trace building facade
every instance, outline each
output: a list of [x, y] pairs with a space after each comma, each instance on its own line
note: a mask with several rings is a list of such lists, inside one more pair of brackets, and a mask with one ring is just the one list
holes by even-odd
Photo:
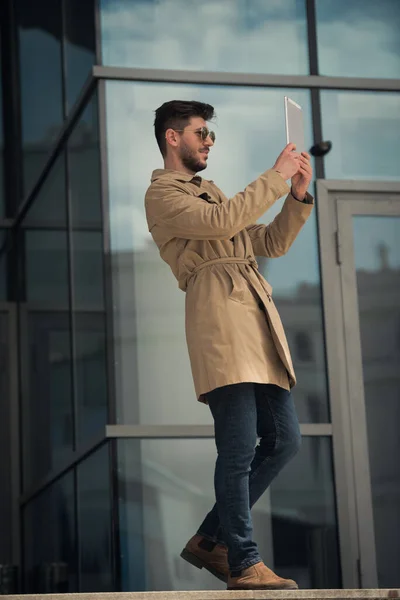
[[[302, 588], [400, 587], [400, 246], [400, 3], [396, 0], [216, 0], [40, 0], [4, 0], [1, 13], [0, 312], [0, 442], [3, 456], [0, 466], [0, 578], [24, 592], [77, 591], [223, 589], [223, 584], [179, 559], [180, 551], [212, 505], [215, 449], [211, 416], [206, 406], [196, 402], [184, 332], [184, 297], [147, 230], [143, 201], [152, 170], [163, 165], [153, 134], [154, 109], [169, 99], [203, 100], [215, 106], [217, 139], [206, 174], [231, 196], [272, 165], [285, 144], [283, 99], [286, 94], [304, 107], [308, 148], [326, 139], [333, 145], [327, 156], [313, 158], [315, 210], [288, 254], [278, 259], [259, 259], [259, 269], [268, 278], [288, 336], [298, 380], [293, 391], [302, 428], [302, 449], [253, 509], [255, 536], [266, 563], [283, 576], [294, 577]], [[282, 198], [259, 221], [269, 223], [282, 207]]]

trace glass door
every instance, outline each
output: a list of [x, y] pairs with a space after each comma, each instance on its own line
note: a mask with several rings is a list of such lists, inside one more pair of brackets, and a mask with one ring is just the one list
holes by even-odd
[[[400, 196], [380, 197], [355, 193], [336, 196], [338, 230], [337, 228], [343, 311], [345, 346], [354, 459], [360, 551], [360, 572], [362, 585], [374, 572], [377, 588], [396, 588], [400, 586], [400, 385]], [[363, 553], [367, 559], [363, 564]]]
[[319, 180], [317, 184], [317, 204], [324, 310], [324, 318], [333, 440], [335, 481], [343, 588], [395, 588], [400, 586], [400, 469], [398, 458], [400, 454], [399, 428], [400, 424], [400, 182], [347, 181]]

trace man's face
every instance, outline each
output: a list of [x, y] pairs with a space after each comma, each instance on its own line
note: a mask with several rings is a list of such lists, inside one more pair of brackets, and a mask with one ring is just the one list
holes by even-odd
[[184, 166], [191, 171], [195, 173], [204, 170], [207, 166], [207, 161], [209, 152], [214, 143], [209, 136], [204, 140], [202, 140], [200, 133], [202, 127], [206, 127], [207, 125], [203, 118], [197, 117], [192, 117], [189, 123], [181, 134], [179, 148], [178, 147], [179, 156]]

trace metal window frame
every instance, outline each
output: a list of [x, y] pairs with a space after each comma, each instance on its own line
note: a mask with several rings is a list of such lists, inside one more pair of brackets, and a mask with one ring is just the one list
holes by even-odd
[[[214, 439], [214, 425], [114, 425], [108, 424], [99, 434], [75, 450], [71, 450], [64, 460], [45, 477], [23, 494], [19, 500], [20, 505], [25, 505], [85, 458], [97, 450], [103, 444], [113, 440], [128, 439], [154, 440], [169, 439]], [[300, 424], [301, 436], [308, 437], [332, 437], [333, 433], [332, 425], [327, 423], [319, 424]]]
[[[119, 425], [107, 425], [105, 435], [107, 439], [135, 438], [146, 439], [202, 439], [200, 438], [210, 439], [214, 438], [214, 425], [163, 425], [137, 425], [121, 424]], [[300, 424], [301, 436], [312, 437], [324, 436], [328, 437], [332, 436], [332, 425], [323, 423], [321, 424]]]
[[391, 91], [396, 92], [400, 91], [400, 79], [359, 78], [347, 77], [335, 77], [315, 75], [273, 75], [260, 73], [256, 74], [204, 71], [195, 71], [163, 69], [118, 67], [95, 65], [91, 73], [95, 79], [127, 81], [194, 84], [205, 85], [232, 86], [271, 87], [347, 90], [368, 91]]
[[[100, 81], [97, 86], [98, 94], [98, 108], [99, 122], [101, 195], [103, 251], [103, 265], [104, 297], [106, 317], [106, 340], [108, 403], [108, 423], [117, 423], [116, 377], [115, 368], [116, 364], [115, 355], [113, 271], [112, 258], [110, 217], [109, 182], [107, 129], [106, 94], [105, 81]], [[110, 498], [112, 509], [111, 521], [112, 543], [113, 577], [116, 590], [121, 591], [122, 587], [122, 569], [119, 508], [118, 454], [118, 445], [112, 442], [109, 447], [109, 458]]]

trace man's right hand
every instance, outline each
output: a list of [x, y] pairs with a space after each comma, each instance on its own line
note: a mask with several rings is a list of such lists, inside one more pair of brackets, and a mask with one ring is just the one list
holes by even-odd
[[280, 173], [284, 180], [288, 180], [292, 178], [299, 170], [300, 158], [300, 154], [294, 151], [297, 146], [293, 143], [289, 143], [284, 149], [278, 157], [273, 167], [272, 168]]

